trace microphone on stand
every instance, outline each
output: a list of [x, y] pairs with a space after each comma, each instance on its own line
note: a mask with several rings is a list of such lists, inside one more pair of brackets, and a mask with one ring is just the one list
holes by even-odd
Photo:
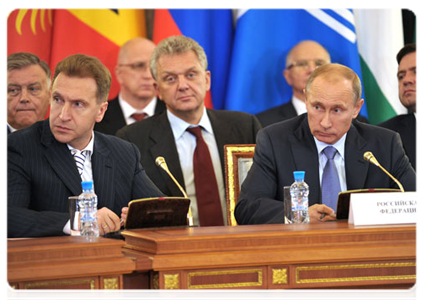
[[402, 193], [404, 190], [402, 184], [394, 177], [384, 168], [383, 168], [374, 156], [372, 152], [368, 151], [364, 153], [363, 158], [367, 161], [373, 164], [378, 167], [388, 175], [399, 187]]
[[[182, 193], [185, 198], [189, 198], [188, 197], [186, 193], [182, 187], [175, 178], [170, 171], [164, 158], [165, 157], [160, 156], [156, 158], [155, 163], [155, 164], [166, 172], [177, 186]], [[191, 207], [189, 207], [188, 214], [188, 224], [189, 226], [193, 226], [193, 219], [191, 209]]]

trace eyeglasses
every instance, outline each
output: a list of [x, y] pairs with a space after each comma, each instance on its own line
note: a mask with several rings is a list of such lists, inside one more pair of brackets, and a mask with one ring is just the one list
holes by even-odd
[[312, 63], [315, 66], [313, 67], [318, 68], [328, 63], [324, 60], [320, 60], [320, 59], [318, 60], [299, 60], [294, 62], [286, 68], [289, 69], [290, 69], [294, 67], [297, 67], [301, 69], [305, 69], [310, 67]]
[[119, 66], [125, 67], [129, 67], [134, 71], [138, 72], [147, 70], [148, 66], [147, 63], [143, 62], [134, 62], [136, 63], [126, 64], [119, 64]]

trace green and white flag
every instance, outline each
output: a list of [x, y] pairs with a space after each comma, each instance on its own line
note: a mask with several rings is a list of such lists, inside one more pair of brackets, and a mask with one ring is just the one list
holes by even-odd
[[356, 31], [358, 40], [358, 45], [361, 61], [363, 84], [365, 91], [368, 114], [370, 123], [377, 124], [399, 114], [408, 112], [402, 105], [398, 96], [398, 90], [397, 73], [398, 65], [396, 61], [396, 56], [398, 52], [404, 45], [401, 9], [354, 9]]

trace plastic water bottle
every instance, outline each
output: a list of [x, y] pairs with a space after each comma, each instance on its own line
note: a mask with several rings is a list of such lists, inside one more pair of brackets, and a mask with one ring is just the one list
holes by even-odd
[[93, 185], [93, 181], [86, 181], [82, 182], [82, 192], [79, 197], [79, 201], [81, 217], [80, 222], [81, 222], [80, 226], [81, 230], [81, 236], [92, 237], [99, 237], [99, 231], [97, 217], [97, 206], [98, 200], [97, 196], [94, 192]]
[[290, 188], [291, 201], [292, 209], [292, 223], [309, 223], [308, 203], [309, 187], [304, 181], [305, 171], [293, 171], [295, 181]]

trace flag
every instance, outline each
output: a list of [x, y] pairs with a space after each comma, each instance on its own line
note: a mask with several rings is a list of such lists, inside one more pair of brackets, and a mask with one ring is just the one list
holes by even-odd
[[206, 96], [205, 103], [207, 108], [223, 109], [228, 77], [233, 38], [233, 26], [232, 11], [229, 9], [155, 9], [153, 33], [153, 40], [156, 44], [166, 37], [177, 35], [183, 35], [191, 38], [198, 42], [204, 49], [206, 53], [208, 61], [208, 68], [211, 73], [211, 91]]
[[118, 93], [120, 88], [115, 76], [114, 70], [116, 65], [118, 53], [121, 46], [129, 39], [140, 36], [146, 37], [146, 28], [144, 10], [130, 9], [73, 9], [65, 10], [59, 9], [55, 11], [53, 28], [54, 27], [51, 45], [51, 56], [50, 65], [53, 70], [57, 63], [69, 55], [79, 53], [94, 56], [100, 59], [104, 65], [108, 68], [112, 75], [112, 84], [108, 98], [114, 98]]
[[363, 83], [366, 90], [368, 114], [370, 123], [377, 124], [399, 114], [406, 113], [406, 110], [399, 101], [397, 76], [398, 64], [396, 60], [396, 56], [400, 49], [404, 46], [403, 37], [403, 27], [402, 22], [401, 9], [356, 9], [354, 12], [356, 20], [356, 26], [358, 38], [358, 44], [362, 67]]
[[35, 54], [43, 61], [49, 63], [50, 59], [50, 43], [52, 34], [53, 16], [53, 10], [49, 9], [16, 9], [9, 14], [7, 22], [7, 55], [18, 52], [27, 52]]
[[[305, 40], [312, 40], [317, 41], [330, 52], [332, 62], [346, 65], [356, 72], [361, 80], [361, 69], [354, 23], [354, 16], [352, 11], [347, 9], [327, 10], [315, 9], [261, 9], [239, 10], [236, 28], [225, 109], [243, 111], [254, 114], [290, 101], [292, 94], [292, 89], [285, 80], [282, 73], [285, 68], [285, 59], [290, 49], [299, 42]], [[364, 104], [360, 114], [367, 116], [367, 111]]]
[[8, 54], [16, 52], [29, 52], [35, 54], [48, 63], [53, 73], [58, 62], [70, 55], [80, 53], [97, 57], [108, 68], [112, 75], [112, 84], [108, 98], [115, 98], [120, 88], [114, 72], [120, 47], [129, 39], [140, 36], [146, 37], [146, 28], [144, 10], [136, 9], [56, 9], [50, 10], [38, 9], [21, 9], [13, 11], [8, 18]]

